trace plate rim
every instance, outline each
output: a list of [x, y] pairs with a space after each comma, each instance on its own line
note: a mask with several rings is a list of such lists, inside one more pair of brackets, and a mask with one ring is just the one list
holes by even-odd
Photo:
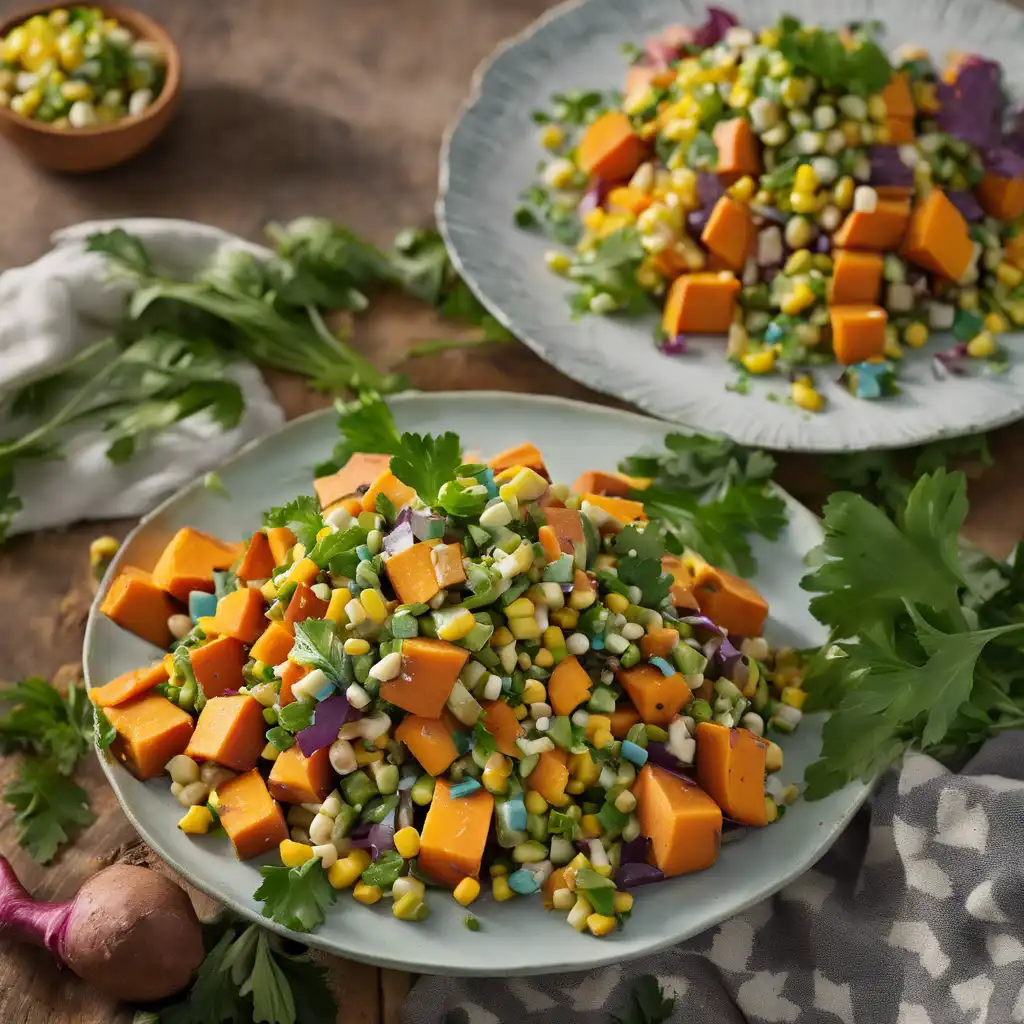
[[[467, 267], [455, 243], [447, 208], [451, 182], [451, 158], [453, 142], [469, 115], [482, 99], [487, 78], [500, 58], [527, 42], [551, 23], [601, 0], [561, 0], [518, 31], [498, 42], [494, 48], [479, 61], [471, 76], [469, 89], [443, 131], [439, 154], [438, 192], [434, 205], [435, 220], [453, 266], [477, 299], [498, 322], [546, 363], [571, 379], [604, 395], [624, 400], [613, 384], [604, 382], [599, 375], [590, 373], [586, 362], [557, 358], [553, 349], [527, 332], [519, 332], [500, 304], [489, 298], [481, 282]], [[876, 451], [893, 451], [997, 430], [1024, 419], [1023, 406], [976, 426], [944, 427], [932, 430], [909, 442], [892, 439], [866, 447], [847, 441], [810, 445], [790, 443], [781, 446], [740, 438], [728, 431], [714, 430], [708, 432], [729, 438], [748, 447], [759, 447], [767, 450], [822, 455]], [[674, 418], [670, 414], [644, 406], [628, 396], [627, 400], [647, 416], [697, 432], [704, 432], [692, 422]], [[990, 4], [1008, 9], [1024, 18], [1024, 11], [1005, 0], [986, 0]], [[946, 0], [947, 6], [960, 0]]]
[[[261, 915], [259, 911], [216, 889], [214, 883], [204, 881], [201, 873], [163, 848], [162, 842], [143, 825], [121, 787], [125, 769], [106, 752], [96, 747], [94, 738], [92, 748], [123, 813], [142, 840], [169, 867], [193, 886], [242, 918], [306, 946], [379, 967], [440, 976], [496, 977], [494, 967], [450, 965], [441, 970], [428, 971], [402, 958], [340, 947], [336, 942], [323, 938], [323, 931], [295, 932]], [[637, 959], [669, 948], [740, 914], [790, 884], [825, 855], [869, 797], [877, 780], [851, 782], [851, 799], [844, 813], [823, 832], [805, 858], [792, 862], [786, 872], [768, 887], [745, 899], [723, 920], [655, 941], [628, 959]], [[691, 428], [637, 412], [559, 396], [485, 389], [458, 391], [435, 391], [413, 390], [386, 397], [387, 403], [404, 403], [425, 399], [446, 402], [510, 398], [527, 403], [573, 409], [580, 407], [626, 421], [637, 421], [673, 432], [693, 432]], [[92, 689], [88, 654], [100, 615], [99, 606], [132, 541], [151, 521], [190, 492], [205, 488], [202, 476], [170, 494], [148, 513], [129, 531], [100, 582], [89, 609], [82, 649], [82, 670], [87, 693]], [[595, 954], [584, 968], [575, 963], [553, 963], [501, 972], [500, 977], [543, 975], [591, 970], [622, 962], [624, 952], [613, 943], [595, 944]], [[277, 430], [246, 443], [220, 464], [219, 469], [232, 465], [264, 443], [314, 419], [337, 415], [335, 407], [313, 410], [286, 422]], [[773, 484], [786, 501], [820, 522], [813, 512], [777, 484]]]

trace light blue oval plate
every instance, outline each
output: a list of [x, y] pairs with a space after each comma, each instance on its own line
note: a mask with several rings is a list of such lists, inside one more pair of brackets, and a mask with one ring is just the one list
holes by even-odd
[[[637, 890], [635, 908], [626, 928], [603, 940], [574, 932], [561, 914], [544, 912], [539, 896], [496, 905], [489, 896], [472, 905], [482, 930], [472, 933], [461, 924], [466, 911], [442, 890], [429, 893], [431, 917], [415, 926], [395, 920], [388, 904], [369, 909], [342, 893], [321, 929], [301, 939], [337, 954], [385, 966], [429, 973], [507, 975], [578, 970], [643, 955], [702, 931], [779, 889], [822, 856], [866, 796], [867, 788], [857, 783], [814, 804], [796, 803], [778, 826], [750, 831], [743, 840], [726, 846], [712, 870]], [[659, 449], [667, 427], [642, 416], [559, 399], [480, 392], [404, 395], [391, 401], [399, 429], [433, 432], [456, 430], [467, 448], [488, 455], [528, 438], [544, 452], [554, 479], [571, 482], [586, 468], [614, 468], [620, 459], [643, 448]], [[227, 538], [240, 538], [259, 526], [263, 509], [311, 491], [312, 467], [330, 453], [336, 438], [335, 414], [325, 411], [305, 416], [239, 454], [220, 470], [230, 501], [195, 482], [142, 521], [119, 552], [107, 579], [128, 563], [151, 569], [163, 544], [175, 530], [187, 524]], [[105, 771], [129, 819], [146, 842], [188, 881], [239, 913], [269, 926], [252, 896], [260, 881], [256, 862], [238, 863], [225, 839], [187, 837], [175, 827], [182, 813], [165, 779], [141, 783], [119, 765], [103, 757]], [[802, 647], [823, 641], [822, 629], [808, 613], [806, 594], [799, 589], [804, 554], [821, 540], [817, 518], [789, 497], [789, 527], [776, 544], [755, 543], [760, 570], [755, 580], [771, 603], [770, 638]], [[97, 602], [92, 608], [86, 632], [83, 660], [87, 684], [95, 687], [151, 658], [158, 652], [100, 615]], [[811, 715], [785, 744], [785, 780], [798, 780], [819, 749], [821, 720]]]
[[[1009, 373], [996, 377], [933, 379], [931, 354], [952, 344], [949, 337], [937, 337], [921, 352], [908, 352], [900, 397], [873, 402], [856, 399], [833, 381], [837, 368], [817, 370], [817, 381], [830, 402], [826, 412], [814, 416], [767, 395], [788, 396], [785, 379], [753, 379], [747, 396], [725, 390], [737, 372], [725, 362], [723, 338], [698, 340], [689, 356], [665, 357], [652, 344], [656, 316], [638, 320], [592, 316], [572, 320], [567, 301], [569, 283], [546, 270], [543, 257], [552, 242], [512, 225], [519, 193], [534, 180], [536, 162], [544, 157], [530, 111], [550, 108], [551, 93], [576, 88], [621, 89], [626, 67], [619, 50], [624, 41], [641, 42], [671, 23], [700, 24], [706, 5], [689, 0], [574, 0], [558, 7], [502, 46], [476, 73], [473, 91], [442, 146], [438, 221], [457, 269], [492, 314], [528, 346], [565, 374], [597, 390], [634, 403], [651, 414], [729, 436], [741, 443], [777, 449], [826, 452], [907, 446], [1002, 426], [1024, 415], [1024, 334], [1004, 338], [1013, 358]], [[858, 0], [830, 6], [814, 0], [721, 0], [746, 25], [757, 28], [774, 23], [781, 13], [793, 13], [808, 22], [836, 25], [851, 20], [881, 19], [890, 27], [885, 41], [893, 46], [910, 41], [940, 55], [951, 49], [973, 50], [1000, 60], [1013, 86], [1024, 81], [1019, 56], [1024, 45], [1024, 14], [993, 0], [926, 0], [904, 5]]]

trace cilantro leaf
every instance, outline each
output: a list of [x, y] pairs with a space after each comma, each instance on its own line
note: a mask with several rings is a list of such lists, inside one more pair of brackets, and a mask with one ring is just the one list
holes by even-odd
[[196, 975], [196, 979], [187, 995], [179, 997], [172, 1006], [160, 1010], [161, 1024], [242, 1024], [246, 1021], [247, 1010], [229, 971], [228, 958], [237, 945], [234, 929], [228, 929], [219, 938], [215, 945], [208, 952]]
[[95, 724], [95, 738], [96, 746], [102, 750], [108, 750], [117, 737], [117, 733], [106, 714], [102, 708], [96, 708], [94, 712]]
[[285, 505], [272, 508], [264, 514], [263, 522], [266, 527], [287, 527], [294, 533], [298, 542], [304, 545], [308, 551], [317, 544], [316, 535], [325, 525], [321, 514], [318, 500], [314, 496], [302, 495]]
[[80, 684], [71, 683], [64, 698], [57, 689], [41, 677], [31, 677], [18, 683], [0, 689], [0, 708], [11, 708], [0, 719], [0, 755], [21, 752], [51, 759], [62, 774], [70, 775], [78, 761], [92, 743], [93, 725], [92, 706]]
[[628, 586], [637, 586], [641, 591], [641, 604], [647, 607], [656, 609], [668, 598], [673, 581], [670, 575], [662, 572], [660, 559], [644, 558], [628, 555], [619, 560], [617, 566], [619, 580]]
[[481, 485], [474, 485], [467, 487], [455, 480], [450, 480], [441, 487], [438, 499], [439, 506], [449, 515], [461, 518], [477, 518], [484, 509], [488, 500], [488, 495], [485, 487]]
[[667, 998], [656, 979], [650, 975], [643, 975], [636, 980], [630, 994], [630, 1002], [625, 1016], [615, 1018], [616, 1024], [663, 1024], [671, 1017], [675, 1004], [675, 998]]
[[366, 391], [353, 401], [346, 403], [335, 403], [339, 413], [338, 428], [341, 438], [335, 447], [330, 458], [316, 467], [316, 476], [327, 476], [343, 467], [356, 452], [367, 453], [395, 454], [400, 450], [401, 442], [390, 409], [378, 393]]
[[291, 988], [296, 1010], [295, 1017], [296, 1024], [306, 1024], [306, 1022], [329, 1021], [337, 1016], [338, 1009], [327, 983], [327, 971], [322, 965], [313, 961], [306, 956], [279, 956], [278, 964]]
[[322, 568], [328, 565], [333, 559], [346, 552], [352, 551], [361, 544], [365, 543], [368, 531], [355, 524], [345, 530], [330, 534], [319, 541], [307, 555], [315, 564]]
[[92, 823], [94, 817], [89, 808], [88, 796], [82, 788], [72, 782], [50, 761], [31, 758], [26, 758], [21, 764], [19, 777], [4, 790], [3, 800], [15, 810], [14, 819], [19, 835], [19, 842], [37, 863], [45, 864], [52, 860], [60, 847], [69, 841], [71, 832]]
[[375, 861], [366, 868], [361, 875], [361, 879], [365, 884], [377, 886], [386, 892], [390, 890], [396, 881], [403, 873], [405, 863], [400, 855], [394, 850], [388, 850], [380, 854]]
[[313, 858], [295, 869], [281, 866], [264, 866], [259, 869], [264, 880], [254, 894], [254, 898], [263, 903], [262, 912], [264, 916], [294, 931], [308, 932], [322, 924], [325, 918], [325, 910], [336, 902], [337, 894], [327, 879], [327, 875], [319, 858]]
[[495, 737], [487, 728], [485, 722], [486, 712], [483, 712], [478, 718], [474, 726], [473, 732], [474, 748], [480, 749], [483, 754], [489, 757], [497, 751], [497, 745]]
[[462, 464], [462, 444], [457, 434], [449, 432], [439, 436], [406, 433], [402, 435], [399, 451], [391, 458], [390, 471], [401, 481], [415, 490], [422, 501], [431, 506], [437, 506], [440, 492], [443, 485], [455, 477], [457, 468]]
[[223, 598], [237, 589], [237, 577], [235, 573], [230, 571], [215, 570], [213, 573], [215, 588], [215, 596], [218, 602]]
[[299, 700], [294, 700], [280, 709], [278, 722], [281, 728], [291, 733], [297, 733], [307, 728], [312, 724], [315, 707], [314, 702]]
[[652, 524], [644, 529], [640, 529], [632, 525], [626, 527], [615, 536], [614, 549], [616, 553], [623, 556], [634, 555], [640, 558], [655, 559], [660, 559], [666, 552], [664, 541], [656, 525]]
[[261, 931], [257, 937], [255, 957], [252, 972], [239, 990], [240, 996], [253, 995], [253, 1020], [270, 1024], [295, 1024], [296, 1012], [292, 990], [283, 972], [271, 955], [268, 934]]
[[802, 25], [794, 27], [788, 19], [781, 19], [778, 26], [781, 33], [777, 48], [796, 70], [806, 72], [818, 79], [826, 89], [840, 89], [865, 96], [880, 92], [890, 80], [893, 70], [884, 52], [872, 39], [862, 36], [855, 40], [854, 46], [848, 50], [839, 34], [833, 31], [808, 28]]
[[294, 631], [295, 642], [289, 656], [292, 661], [320, 669], [336, 684], [342, 679], [343, 645], [335, 624], [329, 619], [309, 619], [295, 624]]

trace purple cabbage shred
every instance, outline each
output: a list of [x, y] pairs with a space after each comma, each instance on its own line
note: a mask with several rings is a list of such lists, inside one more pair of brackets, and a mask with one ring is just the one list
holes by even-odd
[[693, 38], [694, 45], [703, 49], [713, 46], [722, 40], [730, 28], [737, 27], [739, 23], [737, 17], [725, 9], [709, 6], [707, 19], [704, 24], [695, 31]]
[[310, 757], [317, 751], [333, 743], [337, 738], [338, 731], [347, 720], [352, 709], [345, 695], [336, 693], [319, 702], [314, 710], [313, 723], [296, 734], [298, 745], [304, 757]]

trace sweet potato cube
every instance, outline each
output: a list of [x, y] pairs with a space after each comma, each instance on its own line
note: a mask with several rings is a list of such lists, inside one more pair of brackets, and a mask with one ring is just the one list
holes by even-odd
[[607, 208], [612, 212], [625, 212], [637, 216], [650, 206], [653, 201], [653, 197], [642, 189], [624, 186], [620, 186], [610, 190], [607, 197]]
[[487, 466], [496, 474], [515, 466], [519, 466], [532, 469], [536, 472], [550, 481], [550, 477], [545, 465], [541, 452], [531, 443], [525, 442], [497, 454], [487, 461]]
[[482, 788], [465, 797], [452, 797], [449, 782], [438, 777], [421, 834], [418, 866], [438, 883], [453, 888], [464, 878], [478, 876], [492, 818], [494, 802], [493, 796]]
[[715, 170], [724, 184], [731, 185], [744, 176], [752, 176], [756, 180], [762, 171], [759, 143], [748, 121], [743, 118], [738, 117], [730, 120], [717, 122], [713, 130], [712, 137], [718, 151], [718, 158]]
[[644, 160], [647, 148], [627, 116], [620, 111], [611, 111], [600, 116], [585, 129], [577, 148], [577, 164], [586, 174], [611, 181], [629, 178]]
[[834, 305], [829, 309], [833, 348], [837, 361], [847, 366], [882, 356], [884, 352], [887, 312], [883, 307], [872, 305]]
[[651, 839], [650, 861], [666, 875], [670, 877], [702, 870], [714, 864], [720, 850], [722, 825], [722, 811], [712, 798], [694, 783], [680, 778], [648, 762], [641, 770], [634, 792], [637, 798], [637, 813], [642, 833]]
[[273, 555], [267, 535], [261, 531], [257, 531], [251, 537], [241, 561], [236, 571], [237, 578], [243, 582], [251, 580], [264, 580], [269, 578], [277, 564]]
[[888, 116], [895, 117], [913, 119], [916, 113], [915, 106], [907, 75], [905, 72], [895, 72], [881, 93], [882, 98], [886, 104], [886, 112]]
[[835, 254], [829, 302], [837, 305], [860, 304], [873, 304], [877, 302], [881, 288], [883, 269], [883, 257], [878, 253], [838, 250]]
[[1002, 221], [1014, 221], [1024, 212], [1024, 178], [1007, 178], [987, 172], [976, 191], [980, 202], [987, 215]]
[[567, 752], [558, 748], [541, 753], [537, 764], [524, 782], [527, 789], [537, 791], [551, 806], [560, 807], [566, 805], [570, 800], [564, 791], [569, 779]]
[[736, 576], [702, 562], [695, 569], [693, 591], [701, 612], [732, 635], [745, 636], [757, 636], [762, 633], [769, 608], [767, 601], [750, 583]]
[[233, 637], [245, 644], [253, 644], [263, 632], [266, 625], [263, 597], [257, 589], [245, 588], [229, 593], [218, 602], [210, 631], [217, 635]]
[[424, 771], [433, 776], [441, 775], [459, 756], [448, 725], [440, 718], [426, 718], [416, 715], [408, 715], [402, 721], [395, 731], [395, 737], [407, 747]]
[[620, 703], [609, 717], [611, 722], [610, 730], [615, 738], [620, 740], [625, 739], [630, 729], [641, 722], [641, 717], [638, 711], [629, 704]]
[[767, 824], [764, 787], [766, 754], [768, 741], [745, 729], [730, 729], [712, 722], [698, 724], [696, 735], [697, 750], [696, 757], [697, 780], [700, 786], [715, 802], [726, 816], [747, 825], [762, 826]]
[[875, 210], [871, 212], [851, 211], [833, 236], [834, 247], [883, 252], [897, 250], [903, 240], [910, 222], [910, 205], [908, 201], [879, 199]]
[[617, 671], [617, 679], [626, 690], [631, 701], [639, 713], [644, 723], [662, 726], [667, 725], [691, 698], [692, 694], [682, 675], [677, 672], [665, 677], [657, 666], [642, 662], [634, 667]]
[[[585, 542], [585, 536], [579, 511], [573, 509], [550, 506], [546, 508], [545, 513], [547, 524], [553, 531], [558, 542], [561, 552], [573, 555], [575, 544], [581, 544]], [[596, 490], [591, 493], [602, 493]]]
[[281, 685], [279, 697], [279, 702], [282, 707], [294, 701], [293, 686], [312, 670], [311, 666], [298, 664], [289, 660], [285, 666], [281, 679]]
[[370, 485], [361, 499], [361, 507], [363, 511], [375, 511], [377, 494], [384, 494], [392, 503], [396, 509], [400, 509], [409, 503], [415, 495], [415, 490], [402, 482], [389, 469], [385, 469]]
[[455, 586], [466, 581], [466, 577], [462, 561], [463, 555], [461, 544], [456, 542], [447, 544], [434, 544], [431, 557], [433, 564], [435, 578], [440, 588], [445, 588]]
[[116, 706], [147, 692], [168, 679], [168, 672], [166, 663], [162, 660], [153, 664], [127, 672], [104, 685], [90, 690], [88, 695], [96, 707], [104, 708]]
[[159, 694], [148, 692], [116, 706], [107, 707], [105, 714], [118, 735], [111, 748], [114, 757], [125, 764], [142, 781], [159, 776], [170, 759], [186, 750], [193, 732], [192, 718], [183, 710]]
[[914, 208], [903, 251], [907, 259], [949, 280], [958, 281], [968, 269], [974, 254], [974, 245], [969, 235], [969, 227], [963, 216], [941, 189], [933, 188]]
[[722, 261], [723, 269], [740, 271], [753, 250], [755, 231], [749, 207], [734, 200], [729, 195], [724, 195], [716, 202], [701, 234], [701, 241], [709, 251]]
[[288, 559], [290, 553], [297, 542], [297, 539], [292, 531], [286, 527], [267, 528], [266, 536], [274, 562], [273, 567], [284, 564]]
[[265, 744], [266, 723], [263, 718], [263, 708], [252, 696], [240, 695], [216, 697], [208, 700], [200, 714], [186, 752], [189, 756], [198, 761], [211, 761], [237, 771], [245, 771], [255, 767]]
[[727, 272], [703, 272], [684, 274], [676, 278], [670, 287], [664, 311], [662, 324], [667, 337], [672, 338], [679, 334], [726, 334], [732, 324], [740, 283], [734, 274]]
[[241, 672], [248, 659], [241, 642], [233, 637], [220, 636], [190, 652], [190, 662], [197, 681], [208, 699], [221, 696], [225, 689], [238, 689], [245, 683]]
[[199, 590], [210, 592], [214, 590], [213, 571], [229, 569], [241, 553], [240, 545], [226, 543], [206, 533], [186, 527], [178, 531], [164, 550], [153, 571], [153, 583], [182, 602], [187, 602], [190, 591]]
[[178, 609], [165, 592], [155, 585], [150, 574], [136, 567], [126, 567], [113, 581], [100, 606], [100, 611], [117, 624], [157, 647], [166, 648], [171, 641], [172, 637], [167, 621]]
[[516, 717], [512, 708], [502, 699], [483, 703], [484, 713], [484, 726], [494, 737], [498, 751], [512, 758], [522, 758], [522, 753], [517, 744], [517, 739], [525, 734], [524, 728]]
[[661, 557], [662, 570], [673, 577], [673, 583], [671, 589], [673, 605], [677, 608], [698, 609], [698, 604], [692, 593], [692, 576], [689, 570], [678, 556], [669, 553]]
[[888, 144], [898, 146], [913, 143], [915, 138], [913, 118], [887, 116], [884, 125], [888, 132]]
[[400, 601], [405, 604], [428, 603], [441, 589], [437, 579], [432, 558], [432, 546], [425, 542], [419, 542], [404, 550], [388, 558], [385, 565], [388, 576]]
[[645, 634], [640, 640], [640, 647], [643, 657], [648, 660], [657, 657], [668, 658], [679, 642], [679, 633], [674, 629], [664, 627], [655, 629]]
[[329, 759], [330, 747], [323, 747], [306, 758], [297, 744], [281, 752], [273, 763], [268, 782], [269, 792], [274, 799], [288, 804], [321, 804], [334, 787], [334, 773]]
[[275, 666], [285, 662], [294, 644], [294, 634], [280, 622], [270, 622], [265, 630], [252, 647], [250, 653], [252, 658], [268, 665]]
[[367, 488], [389, 468], [390, 456], [385, 454], [354, 453], [343, 467], [331, 475], [317, 478], [314, 483], [315, 490], [323, 510], [326, 511], [346, 497], [357, 494], [362, 488]]
[[254, 769], [229, 780], [217, 787], [219, 818], [232, 843], [238, 860], [246, 860], [271, 850], [288, 838], [288, 830], [282, 810], [272, 797], [258, 771]]
[[316, 595], [308, 584], [299, 582], [286, 608], [283, 623], [285, 629], [293, 630], [295, 624], [310, 619], [324, 618], [329, 607], [329, 602], [323, 600]]
[[548, 697], [555, 714], [559, 716], [568, 716], [582, 703], [589, 699], [592, 687], [592, 681], [575, 656], [571, 655], [562, 660], [554, 669], [548, 681]]
[[650, 486], [652, 481], [648, 478], [632, 477], [626, 474], [618, 472], [588, 471], [579, 476], [573, 486], [573, 493], [594, 493], [616, 497], [627, 497], [632, 490], [643, 490]]
[[380, 685], [381, 697], [414, 714], [429, 718], [438, 718], [469, 655], [468, 651], [446, 641], [428, 638], [412, 638], [404, 641], [402, 647], [402, 668], [399, 676]]
[[602, 510], [616, 522], [622, 525], [627, 525], [638, 521], [643, 522], [647, 521], [642, 502], [628, 499], [589, 493], [581, 496], [582, 500]]

